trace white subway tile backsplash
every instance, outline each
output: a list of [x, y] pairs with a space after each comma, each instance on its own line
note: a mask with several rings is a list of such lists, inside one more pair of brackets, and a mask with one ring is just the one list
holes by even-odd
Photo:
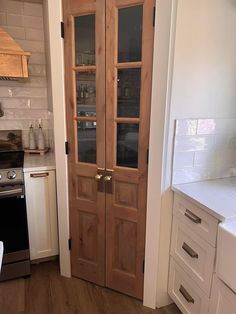
[[7, 22], [6, 13], [4, 13], [0, 12], [0, 25], [6, 25]]
[[35, 64], [44, 65], [46, 64], [45, 55], [46, 54], [40, 53], [31, 53], [31, 55], [29, 59], [29, 64]]
[[6, 19], [7, 17], [7, 25], [12, 26], [18, 26], [22, 27], [23, 26], [23, 22], [24, 18], [22, 15], [16, 14], [7, 14]]
[[176, 152], [174, 155], [174, 159], [173, 161], [174, 165], [174, 169], [180, 169], [188, 167], [193, 167], [194, 161], [194, 152]]
[[26, 28], [25, 34], [26, 32], [26, 38], [27, 40], [38, 41], [44, 41], [44, 33], [42, 29]]
[[24, 41], [25, 37], [25, 29], [23, 27], [11, 26], [3, 26], [4, 30], [14, 38], [17, 39], [23, 39]]
[[40, 17], [44, 16], [43, 15], [43, 11], [42, 6], [41, 4], [31, 3], [25, 2], [24, 5], [24, 15]]
[[178, 152], [190, 152], [208, 150], [213, 148], [214, 144], [214, 137], [212, 136], [176, 136], [175, 141], [175, 151]]
[[231, 168], [236, 165], [236, 119], [188, 119], [176, 121], [176, 130], [174, 147], [172, 183], [175, 184], [191, 182], [217, 178], [226, 177], [231, 175]]
[[19, 14], [23, 14], [23, 3], [21, 1], [7, 0], [0, 0], [0, 10], [5, 12], [8, 13]]
[[197, 134], [201, 135], [214, 134], [219, 134], [232, 133], [235, 129], [235, 119], [199, 119], [198, 121]]
[[38, 76], [45, 77], [46, 75], [46, 69], [45, 65], [41, 65], [29, 64], [28, 67], [29, 71], [29, 75], [32, 76]]
[[43, 18], [41, 17], [25, 16], [24, 15], [23, 23], [24, 27], [28, 28], [43, 29]]
[[195, 119], [185, 119], [181, 120], [177, 120], [176, 123], [176, 134], [177, 136], [188, 135], [196, 135], [197, 131], [197, 120]]
[[42, 125], [44, 130], [46, 143], [52, 148], [54, 147], [53, 132], [53, 115], [48, 113], [47, 85], [45, 53], [43, 21], [43, 8], [42, 4], [11, 0], [0, 0], [0, 26], [5, 27], [6, 31], [19, 43], [22, 48], [32, 53], [29, 59], [29, 78], [16, 81], [0, 81], [0, 101], [2, 104], [4, 116], [0, 118], [0, 130], [18, 129], [23, 130], [23, 140], [24, 146], [28, 145], [28, 132], [31, 122], [37, 129], [39, 118], [42, 122]]
[[40, 53], [44, 53], [45, 51], [44, 42], [42, 41], [38, 41], [22, 40], [16, 40], [18, 43], [24, 50], [32, 52]]

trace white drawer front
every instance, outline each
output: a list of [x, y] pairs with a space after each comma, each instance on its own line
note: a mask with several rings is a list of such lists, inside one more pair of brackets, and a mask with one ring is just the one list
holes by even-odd
[[212, 216], [207, 213], [199, 207], [182, 197], [175, 193], [174, 200], [174, 215], [178, 217], [181, 221], [187, 224], [190, 228], [192, 230], [205, 240], [215, 247], [216, 245], [217, 230], [218, 224], [218, 220]]
[[175, 261], [171, 257], [170, 264], [169, 283], [168, 290], [171, 297], [176, 304], [182, 312], [184, 314], [207, 314], [209, 305], [209, 299], [204, 293], [193, 281]]
[[209, 244], [193, 232], [189, 228], [178, 219], [174, 217], [172, 230], [171, 251], [171, 255], [188, 274], [198, 285], [202, 289], [210, 296], [210, 292], [215, 258], [215, 249]]

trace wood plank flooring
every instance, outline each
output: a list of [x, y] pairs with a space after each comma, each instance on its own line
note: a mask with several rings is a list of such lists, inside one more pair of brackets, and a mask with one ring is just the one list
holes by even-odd
[[0, 314], [179, 314], [181, 313], [174, 304], [158, 310], [152, 310], [142, 306], [141, 302], [137, 300], [105, 288], [99, 287], [90, 283], [74, 278], [69, 279], [60, 276], [59, 271], [58, 262], [47, 262], [32, 266], [32, 275], [30, 279], [21, 279], [0, 283]]

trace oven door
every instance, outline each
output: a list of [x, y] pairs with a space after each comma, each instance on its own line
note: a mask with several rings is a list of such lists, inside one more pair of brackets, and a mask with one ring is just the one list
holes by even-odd
[[15, 252], [24, 251], [29, 249], [28, 230], [27, 220], [26, 205], [24, 193], [24, 186], [20, 185], [18, 186], [0, 187], [0, 241], [2, 241], [4, 245], [4, 256]]

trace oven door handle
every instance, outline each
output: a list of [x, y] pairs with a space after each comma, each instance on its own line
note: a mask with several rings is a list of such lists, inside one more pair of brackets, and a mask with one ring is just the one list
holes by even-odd
[[6, 196], [10, 196], [18, 194], [22, 194], [23, 196], [23, 188], [16, 188], [18, 189], [14, 189], [5, 191], [0, 191], [0, 197]]

